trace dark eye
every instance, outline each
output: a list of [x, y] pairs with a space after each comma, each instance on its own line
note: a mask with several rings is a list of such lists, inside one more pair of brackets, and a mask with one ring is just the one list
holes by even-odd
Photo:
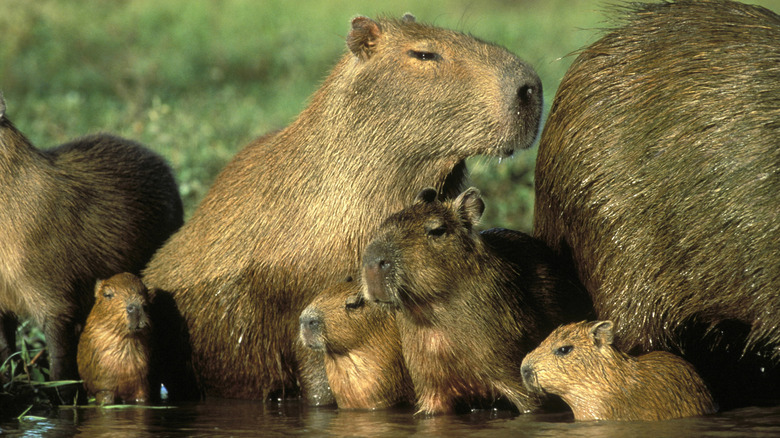
[[352, 310], [362, 307], [364, 304], [364, 300], [362, 294], [358, 294], [353, 296], [348, 297], [345, 303], [345, 308]]
[[103, 292], [103, 296], [107, 299], [109, 299], [113, 298], [114, 294], [110, 292]]
[[554, 354], [558, 356], [564, 356], [568, 354], [572, 351], [574, 347], [571, 345], [568, 345], [560, 347], [554, 351]]
[[422, 61], [434, 61], [439, 59], [440, 55], [434, 52], [419, 51], [413, 50], [408, 51], [409, 56], [410, 56]]
[[439, 237], [444, 235], [447, 231], [446, 226], [442, 225], [437, 227], [427, 229], [427, 235], [431, 237]]

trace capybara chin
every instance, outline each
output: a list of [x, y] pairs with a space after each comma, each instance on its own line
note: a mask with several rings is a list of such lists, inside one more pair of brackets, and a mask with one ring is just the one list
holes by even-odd
[[150, 400], [149, 365], [151, 325], [147, 312], [148, 302], [148, 290], [139, 278], [129, 273], [120, 273], [106, 280], [98, 280], [95, 289], [95, 303], [89, 315], [78, 345], [78, 370], [88, 394], [94, 395], [98, 404], [112, 404], [116, 402], [144, 403]]
[[[619, 10], [620, 25], [580, 52], [560, 84], [541, 138], [535, 170], [536, 197], [534, 219], [534, 235], [570, 260], [592, 298], [599, 318], [615, 321], [620, 349], [627, 351], [678, 350], [696, 366], [722, 401], [745, 397], [749, 386], [771, 387], [739, 364], [761, 359], [778, 384], [780, 356], [780, 198], [780, 103], [780, 16], [762, 7], [720, 0], [635, 3]], [[775, 400], [776, 388], [765, 396]]]
[[[184, 320], [185, 334], [192, 351], [189, 357], [199, 384], [207, 395], [262, 399], [272, 395], [298, 395], [299, 384], [305, 398], [313, 404], [334, 401], [326, 386], [310, 385], [311, 361], [321, 357], [298, 342], [299, 314], [325, 285], [336, 283], [358, 267], [363, 249], [383, 219], [413, 200], [420, 188], [436, 187], [443, 197], [455, 196], [463, 187], [467, 172], [464, 159], [477, 155], [504, 156], [531, 145], [538, 129], [541, 111], [541, 81], [530, 66], [502, 48], [464, 34], [416, 22], [411, 15], [400, 19], [355, 17], [351, 23], [346, 52], [294, 122], [277, 133], [265, 136], [248, 145], [224, 168], [189, 221], [155, 255], [144, 272], [144, 279], [151, 291], [153, 312], [159, 295], [167, 295]], [[168, 367], [164, 378], [178, 387], [193, 387], [186, 382], [176, 383], [177, 377], [186, 374], [186, 363], [177, 363], [174, 356], [160, 361]], [[177, 349], [164, 346], [162, 353]]]
[[182, 205], [172, 171], [161, 157], [135, 142], [105, 134], [87, 136], [48, 150], [38, 151], [7, 117], [5, 103], [0, 96], [0, 239], [0, 311], [2, 326], [0, 333], [0, 360], [13, 351], [16, 317], [32, 319], [44, 332], [51, 361], [50, 378], [54, 380], [77, 379], [76, 352], [78, 339], [77, 326], [82, 325], [92, 304], [95, 280], [123, 272], [139, 273], [154, 252], [182, 223]]
[[588, 322], [584, 321], [559, 327], [522, 361], [522, 371], [524, 382], [529, 390], [559, 395], [571, 408], [576, 420], [660, 420], [715, 413], [717, 408], [707, 387], [692, 365], [679, 357], [667, 352], [659, 351], [648, 353], [638, 357], [632, 357], [616, 349], [613, 345], [613, 323], [609, 321]]
[[345, 281], [339, 282], [319, 293], [310, 305], [305, 308], [300, 317], [300, 338], [304, 345], [323, 354], [327, 378], [338, 407], [342, 409], [376, 409], [402, 404], [412, 405], [414, 401], [413, 387], [405, 365], [394, 317], [377, 306], [367, 305], [361, 293], [359, 281], [354, 281], [351, 277]]
[[440, 202], [434, 189], [423, 190], [412, 205], [388, 218], [366, 250], [363, 259], [363, 291], [366, 299], [379, 302], [395, 314], [404, 357], [414, 386], [419, 412], [430, 414], [450, 412], [491, 405], [497, 398], [503, 398], [521, 412], [529, 412], [538, 406], [538, 400], [524, 388], [518, 364], [524, 355], [567, 317], [559, 301], [576, 299], [581, 293], [576, 284], [560, 271], [550, 250], [530, 236], [510, 230], [495, 229], [479, 233], [474, 229], [484, 211], [484, 203], [477, 189], [471, 187], [452, 201]]

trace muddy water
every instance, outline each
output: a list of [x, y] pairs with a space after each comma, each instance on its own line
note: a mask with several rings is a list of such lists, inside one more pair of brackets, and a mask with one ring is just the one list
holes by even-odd
[[480, 411], [464, 415], [445, 415], [427, 418], [414, 416], [412, 410], [400, 409], [376, 411], [343, 411], [332, 408], [312, 408], [293, 401], [281, 404], [212, 399], [201, 403], [161, 407], [100, 408], [94, 407], [62, 408], [48, 418], [0, 423], [0, 433], [4, 436], [150, 436], [158, 437], [269, 436], [463, 436], [615, 437], [710, 436], [726, 437], [757, 436], [780, 437], [780, 406], [743, 408], [705, 417], [655, 422], [600, 422], [574, 423], [570, 413], [518, 415], [502, 412]]

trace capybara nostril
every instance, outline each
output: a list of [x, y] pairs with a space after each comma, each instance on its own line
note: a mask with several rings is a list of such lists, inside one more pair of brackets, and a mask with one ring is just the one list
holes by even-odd
[[535, 95], [539, 92], [533, 84], [524, 84], [519, 87], [517, 93], [518, 98], [521, 103], [525, 105], [532, 101]]
[[132, 303], [134, 304], [128, 304], [126, 307], [126, 312], [130, 315], [138, 314], [140, 310], [140, 306], [138, 304]]

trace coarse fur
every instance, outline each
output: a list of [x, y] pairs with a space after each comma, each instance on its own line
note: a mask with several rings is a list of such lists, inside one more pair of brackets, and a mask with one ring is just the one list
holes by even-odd
[[717, 407], [706, 385], [692, 365], [681, 358], [668, 352], [656, 351], [633, 358], [613, 347], [613, 323], [609, 321], [583, 322], [558, 327], [534, 350], [527, 355], [521, 365], [525, 385], [529, 390], [559, 395], [571, 408], [576, 420], [640, 420], [651, 421], [710, 414], [716, 411]]
[[[388, 218], [366, 250], [363, 259], [363, 292], [366, 299], [379, 303], [395, 315], [403, 353], [414, 387], [419, 412], [430, 414], [443, 413], [492, 405], [501, 397], [521, 412], [528, 412], [538, 407], [538, 400], [523, 387], [519, 364], [523, 356], [535, 346], [556, 326], [567, 319], [562, 302], [575, 301], [583, 292], [559, 270], [554, 256], [547, 247], [524, 233], [496, 228], [479, 233], [474, 229], [485, 208], [478, 189], [469, 188], [452, 201], [439, 202], [435, 189], [423, 190], [412, 205]], [[585, 305], [580, 314], [588, 313]]]
[[150, 397], [149, 373], [151, 324], [147, 313], [148, 301], [147, 289], [138, 277], [129, 273], [122, 273], [105, 280], [98, 280], [95, 289], [95, 303], [89, 315], [78, 345], [78, 370], [88, 394], [95, 397], [98, 404], [103, 405], [118, 402], [143, 403], [149, 401]]
[[[344, 278], [359, 265], [360, 255], [371, 234], [386, 216], [411, 201], [422, 187], [435, 186], [446, 196], [457, 194], [466, 178], [465, 158], [476, 155], [505, 156], [534, 142], [541, 111], [541, 83], [532, 68], [504, 49], [459, 33], [422, 24], [407, 16], [400, 20], [355, 18], [347, 40], [348, 51], [312, 97], [309, 105], [290, 126], [247, 145], [222, 171], [188, 223], [158, 251], [144, 273], [144, 280], [151, 289], [153, 313], [160, 294], [183, 318], [192, 365], [200, 388], [214, 396], [261, 399], [297, 395], [299, 384], [310, 403], [333, 402], [324, 379], [308, 376], [322, 368], [320, 357], [298, 343], [298, 315], [322, 287]], [[192, 387], [188, 382], [175, 383], [178, 376], [187, 374], [169, 358], [159, 362], [172, 368], [162, 377], [177, 387]]]
[[338, 407], [342, 409], [376, 409], [399, 405], [412, 405], [415, 399], [411, 379], [406, 368], [394, 316], [377, 306], [367, 304], [362, 296], [360, 282], [351, 277], [345, 281], [339, 282], [317, 295], [313, 302], [305, 308], [300, 317], [300, 338], [304, 345], [323, 354], [327, 378]]
[[160, 156], [132, 141], [106, 134], [87, 136], [48, 150], [38, 150], [8, 119], [4, 100], [0, 97], [0, 247], [0, 314], [3, 328], [0, 338], [0, 361], [14, 351], [17, 318], [30, 318], [41, 328], [45, 336], [51, 363], [49, 376], [53, 380], [77, 380], [76, 353], [79, 327], [83, 324], [92, 305], [95, 280], [125, 271], [139, 273], [154, 252], [182, 223], [182, 205], [172, 171]]
[[[622, 10], [621, 25], [581, 52], [561, 82], [542, 135], [536, 166], [535, 235], [570, 260], [591, 295], [599, 318], [616, 321], [620, 349], [649, 351], [659, 349], [679, 350], [698, 366], [717, 362], [708, 357], [694, 362], [693, 350], [732, 351], [736, 361], [768, 357], [777, 365], [780, 357], [780, 176], [780, 17], [764, 8], [727, 1], [702, 0], [630, 5]], [[747, 373], [731, 371], [708, 381], [726, 384]], [[744, 394], [744, 383], [735, 384], [731, 395]], [[760, 369], [773, 367], [765, 361]]]

